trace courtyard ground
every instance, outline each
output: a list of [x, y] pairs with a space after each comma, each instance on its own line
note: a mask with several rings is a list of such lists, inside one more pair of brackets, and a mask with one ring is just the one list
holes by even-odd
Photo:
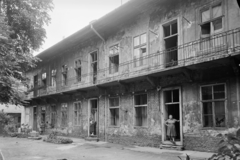
[[[187, 154], [191, 156], [191, 158], [196, 159], [204, 159], [208, 158], [213, 154], [209, 153], [190, 151], [183, 151], [163, 150], [156, 148], [143, 147], [127, 146], [120, 145], [103, 142], [90, 142], [80, 139], [72, 138], [74, 142], [73, 144], [64, 145], [60, 144], [53, 144], [44, 142], [41, 140], [34, 140], [15, 138], [4, 137], [0, 137], [0, 154], [3, 153], [3, 160], [175, 160], [179, 160], [178, 156], [183, 157]], [[1, 155], [0, 159], [1, 160]]]

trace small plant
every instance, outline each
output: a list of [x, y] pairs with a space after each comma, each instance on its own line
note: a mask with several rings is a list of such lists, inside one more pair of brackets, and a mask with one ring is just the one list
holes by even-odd
[[218, 150], [218, 153], [213, 155], [213, 156], [208, 159], [211, 160], [226, 160], [224, 159], [236, 160], [240, 158], [240, 129], [235, 133], [237, 134], [229, 134], [221, 135], [223, 138], [219, 143], [218, 145], [220, 146]]
[[48, 137], [43, 140], [43, 141], [51, 143], [62, 144], [66, 144], [73, 143], [73, 141], [71, 139], [67, 138], [63, 138], [57, 137], [58, 132], [56, 131], [54, 131], [48, 135]]

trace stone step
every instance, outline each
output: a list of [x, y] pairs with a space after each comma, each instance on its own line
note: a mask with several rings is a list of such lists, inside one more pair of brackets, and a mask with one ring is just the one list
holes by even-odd
[[86, 137], [85, 140], [88, 141], [93, 141], [98, 142], [99, 140], [99, 138], [97, 137]]
[[164, 149], [175, 150], [181, 151], [185, 148], [183, 146], [179, 145], [175, 145], [165, 144], [161, 144], [160, 147], [160, 149]]

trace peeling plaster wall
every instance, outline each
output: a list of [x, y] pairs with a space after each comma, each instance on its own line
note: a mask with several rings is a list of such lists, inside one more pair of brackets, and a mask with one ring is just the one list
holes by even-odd
[[[161, 96], [156, 87], [152, 87], [147, 81], [130, 82], [126, 92], [123, 87], [115, 86], [106, 89], [107, 95], [103, 92], [92, 90], [85, 93], [76, 93], [76, 95], [66, 96], [62, 95], [57, 97], [57, 101], [48, 100], [48, 104], [38, 101], [37, 105], [38, 109], [38, 126], [41, 121], [39, 109], [43, 106], [47, 106], [46, 121], [51, 121], [51, 104], [56, 104], [57, 108], [57, 130], [64, 134], [80, 137], [85, 137], [88, 135], [89, 119], [88, 114], [89, 99], [94, 98], [98, 98], [99, 102], [99, 135], [100, 139], [118, 143], [144, 145], [158, 147], [160, 143], [162, 134], [161, 117]], [[148, 54], [158, 52], [165, 49], [163, 37], [164, 37], [162, 26], [174, 20], [178, 21], [179, 30], [178, 43], [179, 45], [193, 41], [200, 38], [200, 16], [199, 11], [203, 6], [213, 2], [212, 0], [170, 0], [163, 3], [159, 1], [152, 7], [147, 8], [133, 20], [131, 22], [123, 23], [119, 30], [107, 37], [105, 46], [98, 37], [91, 39], [87, 42], [63, 51], [58, 55], [40, 63], [35, 70], [28, 73], [32, 84], [34, 75], [46, 72], [48, 77], [52, 69], [57, 69], [57, 82], [60, 82], [62, 77], [61, 70], [62, 65], [68, 65], [69, 68], [68, 77], [75, 77], [74, 64], [74, 60], [80, 58], [82, 61], [82, 75], [86, 74], [90, 72], [89, 54], [97, 50], [99, 54], [98, 68], [103, 69], [109, 66], [109, 47], [119, 43], [120, 47], [120, 63], [126, 62], [133, 59], [133, 38], [144, 33], [148, 33]], [[158, 83], [164, 88], [175, 86], [181, 87], [182, 94], [183, 122], [184, 143], [187, 149], [193, 149], [206, 148], [200, 141], [208, 140], [212, 142], [206, 150], [211, 150], [211, 147], [216, 147], [217, 135], [221, 133], [235, 132], [239, 125], [239, 123], [236, 88], [236, 79], [228, 69], [224, 68], [211, 68], [202, 75], [198, 73], [194, 74], [194, 81], [190, 83], [184, 74], [165, 76], [158, 78]], [[214, 84], [217, 83], [226, 83], [228, 99], [227, 104], [228, 127], [220, 130], [208, 129], [203, 129], [202, 124], [202, 113], [200, 97], [200, 86], [206, 84]], [[133, 101], [134, 93], [147, 93], [148, 97], [148, 127], [134, 127], [134, 112]], [[240, 26], [240, 12], [235, 0], [223, 0], [224, 10], [224, 30], [233, 29]], [[109, 127], [109, 96], [120, 96], [120, 127]], [[80, 126], [73, 126], [73, 103], [79, 101], [82, 103], [82, 117]], [[61, 127], [61, 103], [68, 103], [68, 123], [67, 127]], [[145, 67], [154, 66], [157, 68], [163, 67], [163, 58], [162, 54], [158, 59], [149, 59], [148, 66], [142, 67], [140, 71], [133, 74], [137, 76]], [[131, 71], [136, 71], [132, 64], [123, 66], [119, 71], [119, 75]], [[98, 76], [98, 81], [108, 77], [110, 81], [113, 76], [106, 72], [101, 72]], [[30, 125], [33, 126], [33, 109], [30, 107]], [[178, 56], [180, 60], [185, 57], [184, 52], [179, 51]], [[82, 83], [88, 83], [91, 77], [83, 77]], [[68, 81], [70, 87], [74, 85], [76, 81], [72, 78]], [[57, 88], [61, 88], [61, 83], [57, 83]], [[51, 84], [48, 78], [48, 84]], [[39, 75], [39, 82], [41, 80]]]

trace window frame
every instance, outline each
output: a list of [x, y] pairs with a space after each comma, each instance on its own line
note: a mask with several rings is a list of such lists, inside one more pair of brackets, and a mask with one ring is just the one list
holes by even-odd
[[[148, 32], [143, 32], [145, 33], [138, 34], [138, 35], [133, 37], [133, 48], [132, 46], [133, 50], [132, 54], [133, 56], [133, 68], [135, 68], [144, 67], [148, 65], [148, 58], [147, 60], [148, 52], [149, 52], [148, 49], [148, 40], [149, 42], [148, 36]], [[135, 49], [137, 49], [141, 50], [141, 47], [145, 46], [146, 46], [146, 56], [139, 56], [138, 58], [134, 58], [135, 56]], [[141, 41], [141, 37], [142, 35], [146, 35], [146, 43], [143, 43], [142, 45]], [[135, 38], [136, 38], [139, 37], [139, 45], [135, 46]], [[142, 55], [142, 51], [141, 53], [138, 54]]]
[[[121, 118], [120, 113], [121, 103], [120, 105], [121, 100], [120, 97], [109, 97], [108, 101], [109, 100], [108, 104], [109, 102], [109, 127], [115, 128], [119, 128], [120, 126], [120, 116]], [[112, 125], [111, 122], [111, 114], [110, 110], [112, 109], [118, 109], [119, 111], [119, 117], [118, 122], [119, 120], [118, 125]], [[119, 106], [115, 106], [111, 107], [110, 103], [110, 99], [115, 99], [118, 98], [119, 102]]]
[[[56, 69], [52, 69], [50, 70], [50, 75], [52, 76], [50, 77], [50, 85], [51, 87], [56, 87], [56, 74], [57, 74], [57, 70]], [[53, 83], [53, 82], [55, 82]], [[54, 84], [54, 85], [53, 85]]]
[[[82, 120], [81, 121], [82, 111], [82, 102], [80, 101], [76, 101], [78, 102], [74, 102], [73, 105], [73, 125], [76, 126], [81, 126]], [[79, 109], [78, 107], [79, 110], [75, 110], [75, 104], [80, 104], [80, 106], [77, 106], [81, 108]], [[76, 116], [75, 118], [75, 112], [77, 111], [77, 123], [76, 125], [75, 120]]]
[[[109, 58], [108, 56], [109, 62], [109, 74], [112, 75], [113, 75], [119, 72], [120, 58], [120, 51], [121, 53], [120, 47], [120, 43], [116, 43], [118, 44], [115, 44], [109, 47]], [[110, 68], [114, 68], [110, 66], [112, 65], [110, 64], [113, 64], [110, 59], [116, 56], [117, 56], [118, 56], [118, 64], [117, 69], [118, 67], [117, 71], [113, 72], [113, 69]], [[110, 49], [116, 46], [118, 46], [118, 53], [115, 53], [111, 54], [111, 50], [113, 49]], [[114, 62], [114, 66], [116, 65]]]
[[[134, 115], [133, 117], [133, 121], [134, 125], [133, 123], [134, 128], [148, 128], [148, 93], [139, 93], [134, 95], [133, 96], [133, 111]], [[142, 108], [145, 107], [146, 109], [146, 123], [145, 127], [144, 125], [140, 126], [136, 125], [136, 108]], [[146, 95], [147, 97], [147, 104], [141, 105], [135, 105], [135, 104], [136, 100], [135, 102], [136, 96], [140, 96], [138, 95]]]
[[[224, 129], [228, 127], [227, 122], [228, 122], [227, 111], [227, 103], [228, 99], [227, 94], [228, 96], [227, 91], [227, 84], [225, 83], [218, 83], [214, 84], [202, 85], [200, 87], [200, 96], [201, 108], [201, 112], [202, 128], [205, 129]], [[203, 100], [202, 97], [203, 96], [202, 93], [202, 88], [205, 87], [211, 87], [212, 89], [212, 95], [214, 96], [213, 88], [214, 86], [218, 86], [220, 85], [224, 85], [225, 97], [224, 99], [214, 99], [214, 98], [213, 96], [211, 100]], [[216, 118], [215, 111], [215, 102], [224, 102], [225, 119], [225, 126], [223, 127], [217, 127], [216, 124], [215, 116]], [[203, 103], [210, 103], [208, 102], [212, 103], [212, 114], [213, 126], [211, 127], [204, 127], [204, 114]]]
[[[82, 81], [82, 63], [81, 59], [78, 59], [74, 61], [74, 65], [76, 66], [74, 66], [76, 78], [76, 82], [78, 83]], [[79, 71], [80, 69], [80, 73], [79, 75]], [[80, 64], [77, 63], [80, 62]]]
[[[212, 35], [214, 35], [222, 32], [223, 30], [224, 32], [224, 15], [225, 17], [224, 9], [224, 5], [223, 1], [221, 1], [211, 4], [208, 5], [200, 9], [199, 14], [200, 12], [200, 17], [199, 15], [200, 20], [200, 24], [199, 24], [201, 29], [201, 33], [200, 34], [201, 38], [206, 38]], [[208, 23], [209, 23], [210, 23], [210, 32], [209, 36], [205, 37], [203, 37], [202, 30], [202, 26]], [[218, 17], [214, 18], [213, 15], [213, 8], [219, 5], [220, 5], [222, 10], [222, 15]], [[214, 27], [213, 22], [221, 18], [222, 22], [222, 28], [218, 30], [214, 30]], [[207, 21], [203, 22], [202, 19], [202, 12], [209, 10], [210, 14], [210, 19]]]

